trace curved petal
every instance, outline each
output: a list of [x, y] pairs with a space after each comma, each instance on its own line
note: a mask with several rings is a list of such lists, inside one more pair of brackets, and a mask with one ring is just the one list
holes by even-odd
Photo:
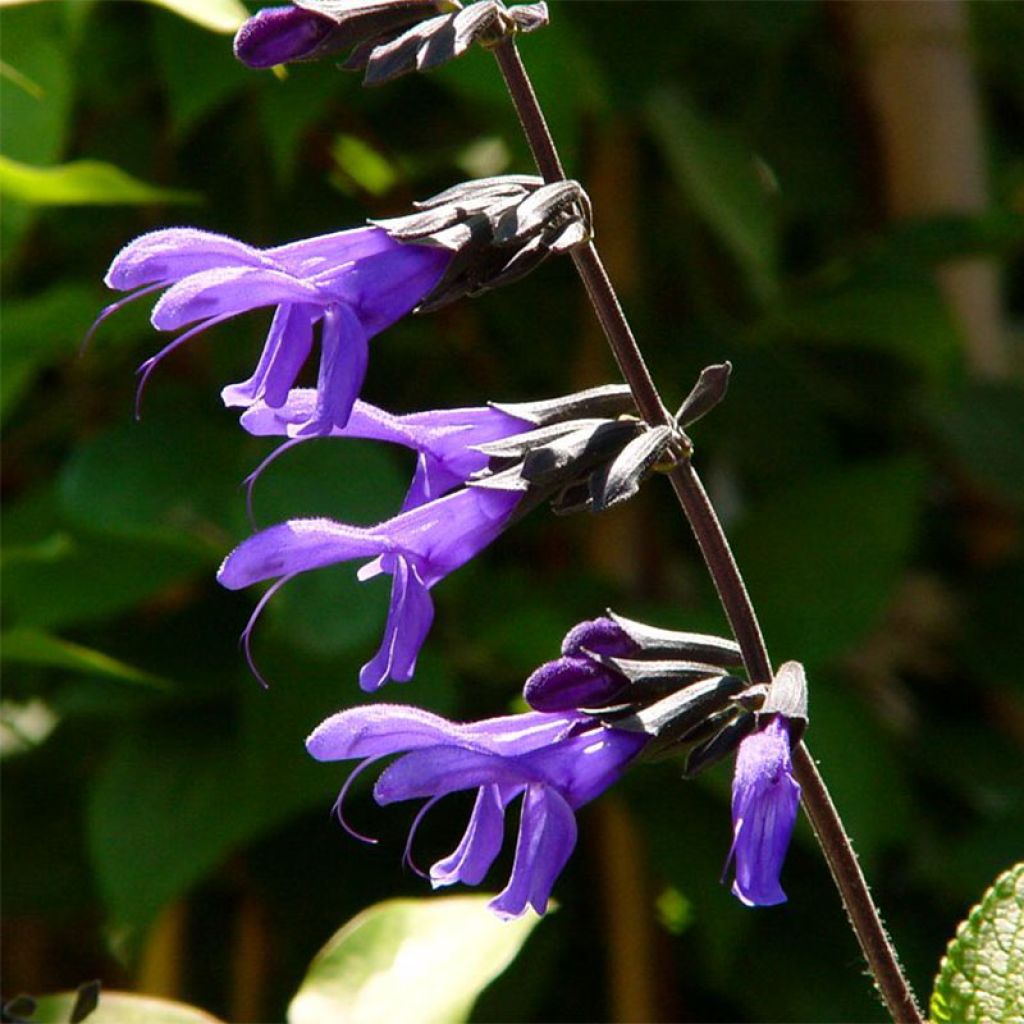
[[388, 533], [398, 548], [416, 556], [424, 583], [429, 586], [470, 559], [498, 536], [521, 497], [519, 493], [477, 488], [467, 488], [403, 513], [377, 528]]
[[469, 885], [477, 885], [483, 880], [500, 851], [504, 838], [504, 803], [498, 786], [482, 786], [478, 791], [474, 807], [462, 839], [453, 853], [437, 861], [430, 869], [431, 886], [435, 889], [459, 882]]
[[217, 575], [218, 582], [230, 590], [239, 589], [253, 583], [323, 567], [352, 559], [371, 557], [392, 549], [388, 539], [363, 528], [349, 526], [327, 519], [296, 519], [270, 527], [249, 538], [233, 550], [222, 563]]
[[461, 727], [437, 715], [413, 706], [377, 703], [349, 708], [328, 718], [317, 727], [306, 740], [307, 751], [317, 760], [329, 761], [382, 756], [424, 747], [452, 743]]
[[410, 799], [437, 797], [485, 785], [517, 786], [537, 780], [529, 776], [518, 759], [460, 746], [445, 745], [415, 749], [396, 760], [383, 771], [374, 788], [374, 798], [381, 806]]
[[154, 231], [140, 236], [123, 248], [113, 260], [103, 282], [110, 288], [123, 291], [146, 285], [171, 283], [190, 275], [217, 268], [265, 265], [259, 250], [227, 236], [192, 228], [172, 228]]
[[418, 457], [414, 475], [400, 511], [405, 512], [425, 504], [442, 496], [465, 481], [465, 477], [451, 471], [438, 461], [431, 455], [421, 452]]
[[512, 872], [508, 885], [488, 906], [504, 918], [519, 917], [530, 905], [539, 914], [544, 914], [555, 881], [567, 862], [575, 846], [577, 835], [577, 827], [572, 809], [558, 793], [549, 788], [530, 786], [524, 795], [519, 832]]
[[187, 276], [167, 290], [154, 307], [151, 317], [154, 326], [162, 330], [173, 330], [196, 321], [224, 315], [235, 315], [265, 306], [292, 303], [323, 304], [323, 296], [315, 286], [277, 270], [260, 267], [218, 267]]
[[374, 691], [390, 678], [400, 682], [408, 681], [413, 675], [419, 651], [432, 624], [434, 614], [433, 603], [429, 593], [416, 571], [403, 556], [395, 559], [390, 607], [381, 646], [376, 656], [362, 667], [359, 678], [360, 687], [365, 691]]
[[302, 435], [330, 433], [334, 427], [344, 428], [365, 379], [369, 355], [368, 338], [360, 321], [348, 307], [343, 305], [332, 305], [323, 312], [320, 363], [318, 378], [316, 409], [313, 418], [299, 429], [298, 434]]
[[400, 243], [396, 242], [382, 229], [372, 226], [364, 226], [323, 235], [286, 244], [265, 250], [265, 255], [294, 276], [307, 277], [371, 256], [398, 248]]
[[[275, 407], [269, 406], [264, 398], [256, 397], [240, 417], [240, 423], [247, 432], [254, 436], [288, 436], [296, 425], [308, 420], [311, 416], [315, 407], [316, 393], [314, 389], [304, 388], [291, 388], [285, 402]], [[232, 388], [225, 388], [221, 393], [226, 405], [240, 404], [227, 401], [225, 395]]]
[[271, 408], [284, 401], [308, 356], [313, 344], [313, 322], [319, 313], [313, 306], [289, 304], [279, 306], [274, 315], [256, 370], [247, 381], [225, 387], [220, 394], [227, 407], [247, 406], [261, 396]]

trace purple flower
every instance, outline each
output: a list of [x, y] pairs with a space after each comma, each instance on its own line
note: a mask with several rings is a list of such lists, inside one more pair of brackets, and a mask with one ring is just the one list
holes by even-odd
[[280, 6], [261, 9], [240, 27], [234, 41], [235, 57], [250, 67], [260, 69], [291, 62], [310, 61], [336, 54], [365, 42], [391, 38], [410, 25], [436, 14], [440, 5], [433, 0], [350, 0], [346, 3], [319, 3], [315, 0], [301, 0], [294, 6]]
[[314, 345], [314, 331], [319, 324], [320, 360], [316, 399], [297, 431], [302, 434], [321, 434], [345, 425], [365, 377], [369, 340], [413, 308], [438, 282], [451, 256], [437, 249], [396, 243], [382, 229], [367, 227], [312, 238], [269, 249], [257, 249], [225, 236], [190, 228], [172, 228], [145, 234], [125, 247], [113, 261], [104, 281], [110, 288], [134, 293], [104, 309], [96, 325], [127, 302], [151, 292], [166, 289], [154, 307], [151, 321], [160, 330], [188, 329], [140, 367], [140, 393], [150, 373], [167, 354], [202, 331], [242, 313], [262, 307], [276, 308], [261, 358], [251, 379], [223, 389], [225, 405], [246, 407], [261, 399], [272, 409], [283, 405]]
[[393, 575], [391, 600], [382, 644], [376, 656], [361, 669], [360, 686], [372, 692], [387, 680], [406, 681], [412, 677], [419, 651], [432, 624], [433, 606], [429, 591], [441, 579], [487, 546], [504, 529], [522, 494], [505, 490], [469, 487], [419, 506], [373, 527], [358, 527], [327, 519], [297, 519], [275, 525], [247, 539], [224, 560], [217, 578], [228, 589], [237, 589], [263, 580], [279, 580], [258, 603], [243, 636], [247, 648], [252, 628], [266, 601], [280, 586], [299, 573], [355, 559], [372, 558], [357, 574], [362, 581], [383, 572]]
[[588, 654], [620, 656], [634, 654], [640, 647], [612, 618], [600, 617], [577, 624], [563, 640], [561, 657], [539, 667], [528, 679], [524, 688], [524, 697], [535, 710], [549, 712], [561, 711], [579, 707], [592, 707], [602, 704], [624, 688], [626, 679]]
[[336, 24], [325, 16], [288, 5], [262, 9], [246, 21], [237, 32], [234, 42], [234, 51], [237, 59], [254, 68], [268, 68], [293, 61], [311, 60], [335, 52], [330, 40], [336, 31]]
[[511, 880], [489, 906], [506, 919], [520, 915], [531, 905], [537, 913], [544, 913], [554, 883], [575, 847], [577, 832], [574, 811], [612, 785], [646, 743], [645, 735], [607, 727], [576, 713], [548, 714], [535, 712], [459, 725], [414, 707], [380, 704], [344, 710], [323, 722], [307, 740], [307, 749], [317, 760], [365, 759], [341, 792], [338, 811], [349, 784], [361, 768], [384, 756], [402, 755], [381, 773], [373, 793], [378, 805], [419, 798], [429, 800], [413, 823], [406, 849], [407, 858], [421, 816], [439, 799], [454, 792], [477, 789], [476, 800], [465, 832], [453, 853], [433, 864], [428, 876], [434, 889], [455, 883], [480, 884], [503, 845], [505, 811], [516, 798], [523, 797]]
[[785, 902], [787, 898], [780, 885], [779, 878], [796, 819], [800, 796], [800, 787], [793, 777], [791, 757], [789, 724], [784, 715], [772, 715], [767, 724], [745, 738], [739, 746], [732, 789], [733, 841], [728, 860], [735, 858], [735, 880], [731, 890], [744, 904], [764, 906]]
[[[492, 406], [427, 411], [404, 415], [395, 415], [356, 399], [347, 425], [330, 429], [329, 436], [378, 440], [402, 445], [417, 452], [417, 464], [412, 483], [401, 509], [406, 511], [430, 501], [465, 483], [471, 475], [488, 467], [488, 456], [476, 450], [476, 446], [528, 431], [534, 425]], [[317, 396], [312, 389], [293, 389], [284, 404], [273, 409], [262, 399], [256, 401], [242, 416], [241, 421], [246, 430], [257, 436], [295, 436], [314, 414]], [[266, 459], [250, 478], [252, 482], [274, 457], [292, 443], [287, 442]]]

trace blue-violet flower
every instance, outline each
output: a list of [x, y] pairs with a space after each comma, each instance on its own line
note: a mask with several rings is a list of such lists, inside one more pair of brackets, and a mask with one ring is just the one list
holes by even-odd
[[613, 784], [647, 742], [642, 734], [615, 729], [574, 712], [551, 714], [533, 712], [460, 725], [414, 707], [379, 704], [347, 709], [327, 719], [307, 739], [307, 750], [319, 761], [363, 758], [363, 765], [349, 778], [338, 805], [359, 769], [380, 758], [401, 754], [380, 776], [373, 790], [378, 805], [419, 798], [429, 800], [414, 821], [406, 848], [407, 859], [417, 826], [426, 812], [439, 798], [465, 789], [478, 791], [467, 829], [453, 852], [433, 865], [428, 875], [434, 889], [456, 883], [479, 885], [498, 855], [504, 838], [504, 815], [511, 802], [523, 797], [513, 867], [508, 884], [489, 906], [506, 919], [519, 916], [530, 906], [540, 915], [545, 911], [554, 882], [570, 856], [578, 837], [574, 811]]
[[327, 519], [295, 519], [270, 527], [247, 539], [227, 556], [218, 573], [219, 583], [232, 590], [270, 579], [279, 581], [260, 600], [243, 636], [247, 649], [252, 628], [265, 603], [278, 588], [299, 573], [355, 559], [372, 558], [357, 574], [362, 581], [383, 572], [393, 575], [390, 605], [382, 644], [377, 654], [360, 671], [360, 686], [367, 691], [378, 689], [386, 680], [408, 681], [414, 673], [417, 656], [433, 621], [433, 605], [429, 590], [440, 580], [473, 557], [501, 533], [522, 496], [519, 492], [469, 486], [412, 509], [373, 527], [358, 527]]
[[224, 236], [192, 228], [171, 228], [146, 234], [127, 245], [113, 261], [104, 281], [110, 288], [134, 293], [103, 310], [97, 324], [130, 300], [166, 288], [153, 310], [151, 321], [160, 330], [188, 329], [140, 367], [140, 392], [153, 368], [170, 352], [204, 330], [247, 311], [263, 307], [276, 307], [262, 355], [251, 378], [222, 390], [225, 405], [246, 407], [261, 398], [270, 408], [282, 406], [314, 344], [314, 327], [320, 326], [320, 361], [315, 403], [297, 432], [317, 435], [345, 425], [365, 377], [369, 339], [411, 310], [439, 282], [451, 255], [436, 248], [399, 244], [377, 227], [365, 227], [330, 234], [262, 250]]
[[793, 777], [789, 724], [785, 716], [778, 714], [770, 716], [768, 723], [741, 741], [737, 755], [732, 790], [733, 841], [729, 859], [735, 858], [735, 879], [731, 890], [744, 904], [764, 906], [785, 902], [787, 898], [780, 884], [779, 877], [795, 823], [799, 804], [800, 787]]
[[[357, 399], [347, 425], [330, 429], [329, 436], [377, 440], [401, 445], [417, 452], [417, 463], [412, 482], [402, 507], [404, 512], [443, 495], [487, 467], [490, 458], [475, 447], [524, 432], [532, 428], [532, 423], [493, 406], [431, 410], [403, 415], [395, 415]], [[306, 440], [295, 437], [314, 414], [317, 395], [312, 389], [293, 389], [284, 403], [273, 409], [261, 398], [246, 410], [241, 419], [242, 426], [255, 436], [287, 436], [291, 438], [258, 467], [250, 480], [260, 473], [272, 459], [297, 440]]]

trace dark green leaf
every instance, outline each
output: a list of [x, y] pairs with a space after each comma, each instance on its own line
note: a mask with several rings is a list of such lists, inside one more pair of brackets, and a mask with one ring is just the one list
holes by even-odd
[[974, 382], [934, 410], [933, 419], [940, 435], [950, 447], [967, 474], [991, 489], [997, 495], [1021, 505], [1024, 501], [1024, 388], [1013, 382]]
[[680, 92], [664, 89], [655, 94], [650, 104], [650, 117], [655, 136], [663, 149], [678, 186], [687, 200], [740, 265], [755, 296], [763, 301], [770, 298], [777, 288], [777, 216], [771, 200], [771, 186], [768, 173], [736, 134], [710, 122]]
[[734, 532], [736, 555], [761, 618], [768, 645], [779, 661], [794, 657], [810, 667], [844, 652], [876, 623], [912, 550], [924, 477], [920, 464], [910, 459], [893, 459], [853, 466], [840, 472], [797, 483], [750, 510]]

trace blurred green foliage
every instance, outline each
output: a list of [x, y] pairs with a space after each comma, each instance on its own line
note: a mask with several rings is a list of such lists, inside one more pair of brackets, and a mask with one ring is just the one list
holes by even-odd
[[[106, 322], [84, 356], [77, 349], [106, 296], [100, 278], [119, 247], [144, 230], [184, 222], [271, 245], [393, 213], [467, 175], [532, 170], [492, 60], [478, 52], [436, 73], [370, 91], [328, 65], [291, 67], [283, 78], [238, 67], [226, 37], [153, 5], [57, 0], [2, 9], [2, 168], [32, 167], [2, 196], [4, 499], [4, 983], [8, 991], [71, 988], [92, 975], [125, 988], [161, 910], [188, 901], [179, 997], [225, 1017], [245, 985], [267, 1019], [280, 1019], [312, 956], [341, 923], [375, 901], [425, 888], [398, 868], [408, 808], [379, 811], [357, 785], [349, 815], [382, 840], [375, 850], [352, 841], [327, 814], [345, 770], [310, 762], [301, 741], [320, 718], [360, 699], [355, 673], [375, 647], [387, 600], [380, 584], [357, 585], [346, 566], [293, 582], [271, 604], [254, 637], [267, 692], [250, 675], [236, 643], [256, 595], [223, 593], [212, 581], [219, 558], [249, 531], [240, 482], [272, 445], [246, 436], [217, 400], [220, 385], [246, 376], [267, 324], [259, 314], [220, 327], [161, 366], [133, 423], [133, 368], [160, 345], [141, 302]], [[1024, 399], [1018, 379], [980, 383], [964, 372], [964, 340], [934, 281], [936, 263], [979, 253], [1007, 268], [1007, 331], [1020, 338], [1024, 106], [1018, 5], [972, 5], [970, 14], [991, 141], [992, 207], [982, 214], [888, 224], [880, 213], [878, 160], [852, 83], [856, 62], [827, 4], [556, 3], [549, 28], [522, 41], [523, 54], [570, 170], [592, 190], [600, 243], [667, 402], [678, 403], [705, 362], [734, 361], [730, 399], [696, 430], [697, 460], [725, 517], [775, 659], [803, 659], [811, 676], [811, 745], [849, 826], [904, 961], [923, 995], [953, 926], [995, 875], [1019, 855], [1024, 697], [1022, 508]], [[800, 833], [783, 879], [791, 902], [766, 912], [742, 908], [718, 882], [729, 841], [727, 766], [684, 786], [673, 766], [647, 766], [622, 782], [650, 895], [634, 911], [654, 932], [663, 1016], [673, 1019], [881, 1020], [829, 878], [809, 832]], [[503, 713], [572, 623], [608, 607], [670, 627], [723, 629], [723, 619], [668, 491], [653, 482], [637, 502], [599, 523], [534, 514], [436, 590], [438, 617], [414, 683], [383, 694], [462, 718]], [[549, 263], [520, 286], [395, 326], [376, 340], [365, 397], [395, 411], [554, 395], [612, 375], [570, 266]], [[583, 812], [581, 846], [556, 890], [561, 905], [475, 1011], [479, 1020], [607, 1020], [609, 966], [623, 956], [608, 918], [610, 869], [600, 808]], [[318, 440], [276, 462], [255, 490], [258, 523], [312, 513], [371, 523], [396, 509], [411, 465], [401, 452]], [[256, 983], [238, 967], [241, 913], [259, 906], [264, 960]], [[440, 806], [422, 832], [420, 862], [447, 850], [465, 808]]]

